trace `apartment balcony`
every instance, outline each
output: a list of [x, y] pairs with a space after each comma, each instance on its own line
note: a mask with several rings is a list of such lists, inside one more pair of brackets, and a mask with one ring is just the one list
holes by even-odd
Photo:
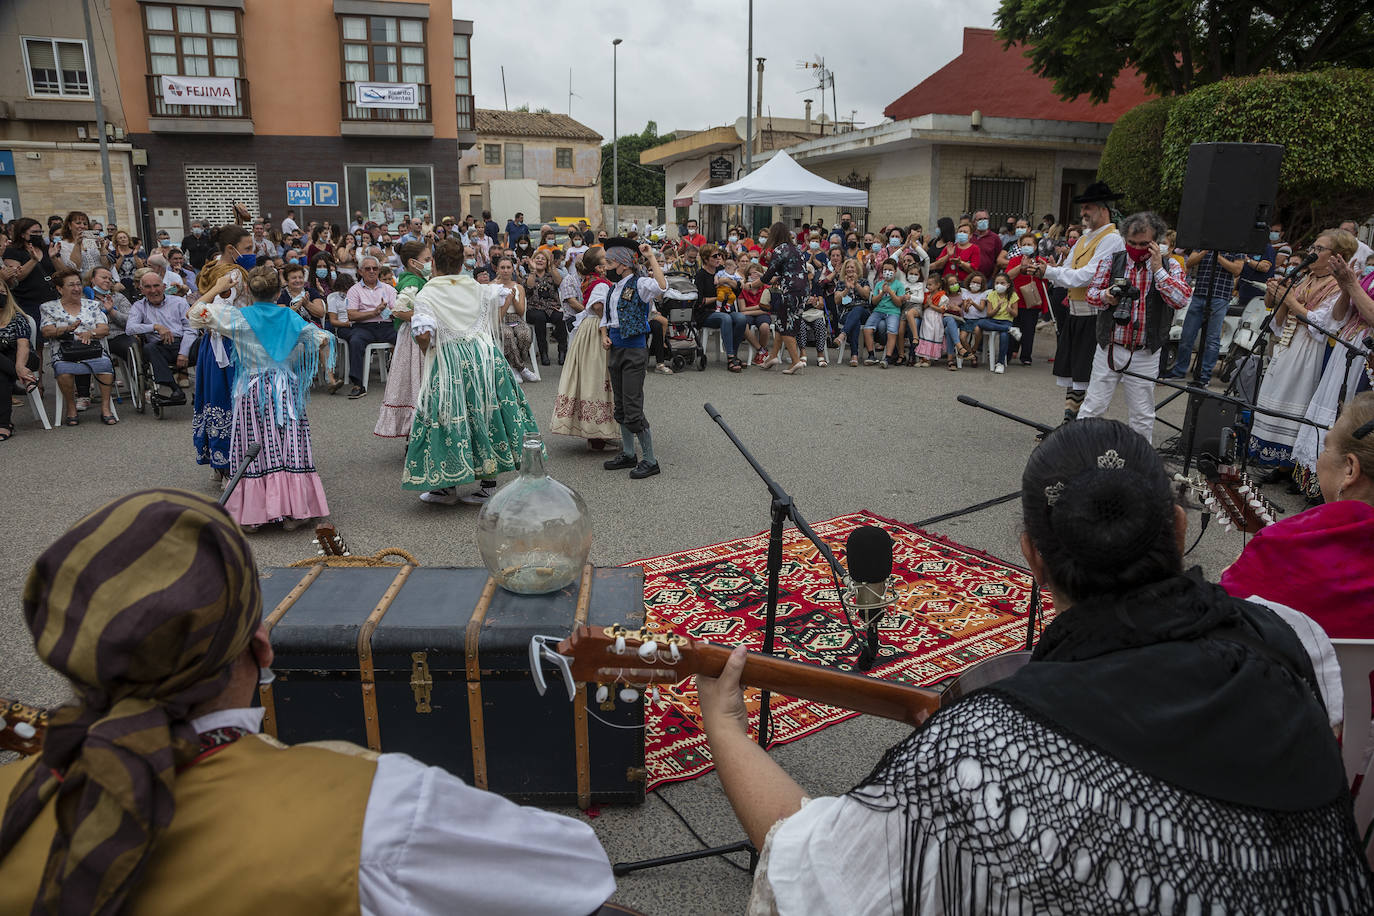
[[162, 97], [162, 79], [160, 75], [146, 75], [149, 110], [149, 130], [155, 133], [210, 134], [237, 134], [250, 135], [254, 133], [250, 102], [249, 81], [243, 78], [234, 78], [236, 105], [187, 105], [170, 103]]
[[357, 83], [353, 81], [340, 81], [342, 119], [340, 126], [341, 135], [346, 136], [433, 138], [435, 134], [431, 114], [430, 84], [418, 84], [418, 108], [387, 108], [371, 107], [357, 104], [356, 87]]

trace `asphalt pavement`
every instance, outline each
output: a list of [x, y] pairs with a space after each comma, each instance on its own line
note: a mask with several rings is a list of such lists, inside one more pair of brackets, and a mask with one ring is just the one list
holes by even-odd
[[[613, 565], [752, 534], [769, 527], [769, 497], [764, 485], [702, 407], [711, 402], [812, 523], [863, 508], [909, 524], [1015, 491], [1037, 433], [1024, 425], [955, 402], [960, 393], [1053, 425], [1062, 415], [1062, 396], [1049, 371], [1054, 335], [1043, 333], [1033, 367], [1011, 366], [1003, 376], [982, 369], [809, 367], [792, 377], [753, 368], [733, 376], [720, 363], [670, 376], [649, 375], [645, 405], [663, 474], [639, 482], [600, 466], [609, 453], [591, 452], [582, 441], [553, 436], [548, 443], [550, 474], [582, 493], [594, 518], [593, 563]], [[136, 413], [126, 399], [118, 427], [102, 427], [95, 410], [83, 414], [80, 427], [42, 431], [24, 406], [15, 409], [17, 436], [0, 446], [6, 480], [0, 541], [0, 575], [10, 584], [0, 617], [0, 694], [39, 704], [60, 704], [69, 694], [64, 682], [36, 659], [21, 613], [22, 584], [34, 559], [54, 538], [84, 514], [131, 490], [159, 485], [210, 492], [208, 472], [192, 460], [189, 406], [169, 409], [162, 421]], [[473, 534], [477, 508], [429, 506], [398, 486], [404, 444], [372, 435], [384, 389], [375, 379], [369, 396], [356, 402], [318, 390], [309, 407], [315, 456], [337, 527], [356, 555], [392, 546], [406, 548], [426, 566], [481, 566]], [[842, 792], [866, 776], [883, 751], [907, 732], [900, 724], [859, 716], [775, 751], [773, 756], [813, 795]], [[715, 858], [622, 877], [615, 900], [652, 914], [742, 913], [751, 883], [748, 875]], [[605, 808], [590, 821], [614, 862], [692, 850], [697, 841], [662, 801], [651, 796], [641, 808]], [[1020, 564], [1017, 500], [931, 526], [932, 532]], [[743, 837], [716, 780], [712, 775], [661, 790], [708, 843], [730, 843]], [[314, 555], [311, 530], [266, 529], [251, 538], [259, 565], [276, 566]], [[1212, 525], [1188, 560], [1214, 579], [1239, 553], [1243, 540]], [[551, 418], [560, 367], [544, 367], [544, 381], [524, 386], [541, 427]], [[1160, 418], [1181, 424], [1183, 398], [1162, 409]], [[1126, 419], [1120, 396], [1107, 416]], [[1173, 433], [1159, 423], [1156, 445]], [[1280, 490], [1274, 501], [1296, 508]], [[1190, 542], [1198, 517], [1190, 513]]]

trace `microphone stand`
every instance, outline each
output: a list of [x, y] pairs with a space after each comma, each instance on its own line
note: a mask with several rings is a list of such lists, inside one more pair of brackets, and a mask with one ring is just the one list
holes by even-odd
[[248, 446], [243, 459], [226, 485], [218, 502], [221, 507], [225, 506], [228, 500], [240, 482], [247, 469], [260, 453], [262, 445], [259, 441]]

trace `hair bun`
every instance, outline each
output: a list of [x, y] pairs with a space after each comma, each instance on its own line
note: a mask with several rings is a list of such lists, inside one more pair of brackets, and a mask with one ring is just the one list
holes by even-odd
[[1111, 468], [1093, 468], [1073, 477], [1057, 498], [1049, 514], [1051, 529], [1067, 551], [1082, 563], [1120, 564], [1148, 549], [1159, 536], [1161, 526], [1167, 521], [1162, 514], [1168, 503], [1157, 498], [1146, 480], [1127, 470]]

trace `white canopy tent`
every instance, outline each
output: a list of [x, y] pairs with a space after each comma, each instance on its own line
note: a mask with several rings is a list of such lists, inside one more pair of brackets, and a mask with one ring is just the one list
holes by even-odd
[[795, 206], [822, 206], [867, 208], [868, 193], [828, 181], [808, 171], [797, 163], [784, 151], [780, 150], [770, 160], [748, 176], [726, 185], [699, 190], [697, 198], [701, 204], [737, 204]]

